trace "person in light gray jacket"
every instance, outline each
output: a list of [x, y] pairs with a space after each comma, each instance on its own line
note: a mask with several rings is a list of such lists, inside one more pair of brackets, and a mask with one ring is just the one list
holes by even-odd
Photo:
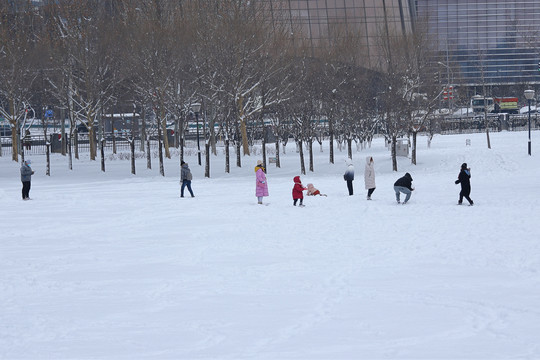
[[34, 173], [30, 166], [31, 162], [30, 160], [25, 160], [27, 161], [23, 161], [20, 171], [21, 175], [21, 181], [23, 185], [22, 190], [22, 199], [25, 200], [29, 200], [29, 193], [31, 186], [31, 177]]
[[181, 184], [182, 182], [181, 191], [181, 197], [184, 197], [184, 190], [187, 185], [187, 187], [191, 195], [191, 197], [195, 197], [194, 196], [191, 186], [192, 175], [190, 170], [188, 164], [182, 161], [181, 166]]
[[375, 190], [376, 186], [375, 182], [374, 161], [372, 156], [368, 156], [366, 159], [366, 163], [364, 175], [365, 185], [366, 190], [368, 190], [367, 196], [367, 200], [371, 200], [371, 196]]

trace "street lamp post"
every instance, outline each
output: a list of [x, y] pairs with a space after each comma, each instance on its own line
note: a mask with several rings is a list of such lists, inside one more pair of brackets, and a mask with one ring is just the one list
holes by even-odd
[[201, 156], [200, 144], [199, 129], [199, 111], [200, 113], [201, 104], [199, 103], [195, 103], [193, 104], [192, 105], [192, 109], [195, 114], [197, 130], [197, 140], [198, 158], [198, 162], [199, 166], [202, 165]]
[[452, 91], [452, 95], [450, 89], [452, 84], [451, 79], [453, 82], [454, 74], [453, 76], [453, 71], [451, 69], [448, 65], [441, 62], [438, 62], [438, 64], [444, 66], [447, 70], [447, 84], [446, 88], [448, 103], [449, 110], [452, 111], [452, 103], [451, 99], [453, 98], [453, 88]]
[[530, 89], [529, 90], [525, 90], [524, 93], [525, 96], [528, 101], [528, 154], [530, 157], [531, 153], [531, 101], [534, 97], [535, 95], [535, 91]]

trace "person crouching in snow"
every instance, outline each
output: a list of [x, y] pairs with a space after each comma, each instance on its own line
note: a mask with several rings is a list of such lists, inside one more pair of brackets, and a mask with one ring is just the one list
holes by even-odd
[[411, 196], [412, 191], [414, 191], [414, 187], [413, 189], [412, 184], [413, 179], [409, 173], [406, 173], [403, 177], [399, 178], [394, 184], [394, 189], [397, 203], [400, 204], [400, 193], [402, 193], [406, 194], [406, 197], [403, 203], [403, 204], [407, 204]]
[[308, 189], [302, 185], [300, 178], [300, 176], [296, 176], [293, 180], [294, 180], [294, 185], [292, 190], [293, 204], [295, 207], [296, 205], [298, 200], [300, 200], [299, 206], [304, 208], [303, 201], [303, 191]]
[[471, 206], [474, 204], [473, 200], [469, 197], [471, 190], [470, 179], [471, 177], [470, 168], [467, 167], [467, 163], [462, 163], [460, 172], [458, 175], [458, 180], [455, 181], [455, 184], [461, 184], [461, 191], [459, 195], [459, 199], [458, 204], [461, 205], [464, 197], [465, 197]]
[[319, 190], [314, 187], [313, 184], [309, 183], [307, 186], [307, 190], [306, 195], [310, 196], [314, 196], [318, 195], [323, 196], [328, 196], [325, 194], [321, 194]]

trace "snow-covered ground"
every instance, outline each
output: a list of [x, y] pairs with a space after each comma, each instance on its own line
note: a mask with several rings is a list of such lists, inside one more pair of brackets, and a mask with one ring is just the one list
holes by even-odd
[[[411, 165], [408, 158], [399, 158], [399, 172], [392, 172], [390, 157], [382, 139], [376, 139], [370, 149], [354, 153], [356, 195], [349, 198], [343, 176], [346, 153], [337, 151], [335, 164], [329, 164], [327, 149], [315, 152], [315, 172], [302, 176], [303, 184], [312, 183], [329, 197], [306, 197], [305, 208], [292, 207], [293, 176], [299, 175], [299, 157], [289, 144], [281, 169], [268, 165], [269, 206], [256, 205], [253, 167], [260, 155], [242, 158], [244, 166], [225, 174], [223, 154], [212, 159], [212, 179], [205, 179], [194, 155], [187, 158], [194, 175], [193, 187], [196, 197], [179, 198], [179, 159], [166, 160], [164, 177], [159, 176], [156, 158], [152, 170], [146, 170], [145, 159], [137, 160], [137, 176], [131, 176], [129, 160], [107, 161], [107, 173], [100, 172], [100, 164], [83, 158], [74, 162], [74, 171], [67, 170], [67, 160], [54, 154], [51, 177], [45, 176], [44, 156], [33, 157], [32, 201], [22, 201], [18, 165], [7, 156], [0, 158], [0, 359], [394, 359], [540, 359], [540, 246], [538, 185], [540, 177], [538, 133], [533, 132], [533, 156], [527, 156], [527, 132], [491, 134], [492, 150], [487, 149], [485, 134], [437, 136], [428, 150], [425, 137], [419, 137], [418, 166]], [[473, 207], [456, 205], [460, 186], [453, 184], [463, 161], [471, 166]], [[406, 207], [395, 203], [392, 183], [406, 172], [411, 172], [416, 190]], [[366, 201], [363, 180], [365, 157], [374, 156], [377, 186], [372, 201]]]

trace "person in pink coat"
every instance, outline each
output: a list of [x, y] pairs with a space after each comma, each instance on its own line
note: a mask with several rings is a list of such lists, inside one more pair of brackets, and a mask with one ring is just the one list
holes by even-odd
[[268, 196], [269, 196], [266, 176], [265, 171], [263, 164], [261, 160], [257, 160], [257, 166], [255, 167], [256, 179], [256, 196], [258, 199], [258, 204], [262, 204], [263, 197]]

